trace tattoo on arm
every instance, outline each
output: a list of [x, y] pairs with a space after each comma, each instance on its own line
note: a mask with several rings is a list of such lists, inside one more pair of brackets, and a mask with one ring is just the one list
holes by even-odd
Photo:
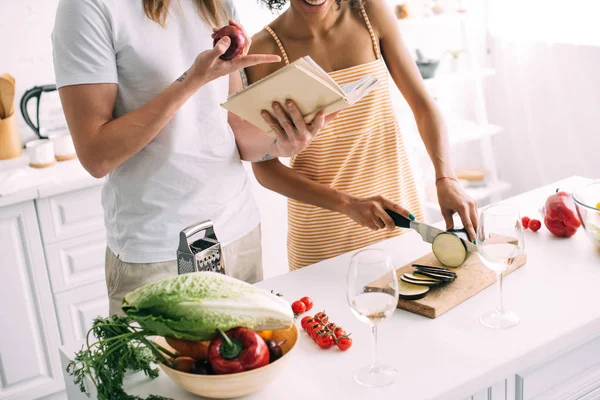
[[183, 73], [177, 80], [179, 82], [183, 82], [185, 78], [187, 75], [187, 71]]
[[277, 157], [271, 155], [267, 153], [267, 154], [264, 155], [260, 161], [261, 162], [267, 161], [277, 158]]
[[240, 72], [240, 74], [242, 82], [242, 86], [244, 89], [248, 87], [249, 85], [249, 84], [246, 72], [245, 73], [245, 69], [241, 69]]

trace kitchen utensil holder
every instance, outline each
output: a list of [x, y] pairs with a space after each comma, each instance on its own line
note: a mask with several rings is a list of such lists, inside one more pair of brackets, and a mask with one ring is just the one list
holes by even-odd
[[0, 120], [0, 160], [4, 160], [19, 157], [22, 153], [22, 146], [18, 132], [18, 127], [15, 112], [10, 116]]

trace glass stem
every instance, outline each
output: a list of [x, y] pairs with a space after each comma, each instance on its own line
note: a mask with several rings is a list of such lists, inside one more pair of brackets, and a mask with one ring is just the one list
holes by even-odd
[[372, 325], [372, 367], [374, 368], [377, 364], [377, 327], [376, 325]]
[[497, 298], [496, 311], [501, 314], [504, 313], [503, 296], [502, 286], [503, 282], [503, 273], [499, 273], [498, 275], [497, 273]]

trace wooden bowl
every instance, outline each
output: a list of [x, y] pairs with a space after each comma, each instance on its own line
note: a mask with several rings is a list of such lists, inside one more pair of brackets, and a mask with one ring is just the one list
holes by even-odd
[[[298, 342], [298, 331], [295, 325], [288, 329], [275, 330], [271, 339], [278, 343], [284, 339], [287, 341], [281, 346], [284, 354], [279, 360], [257, 369], [239, 373], [223, 375], [200, 375], [181, 372], [159, 363], [160, 368], [165, 372], [174, 383], [191, 393], [199, 396], [217, 399], [229, 399], [248, 395], [257, 391], [276, 379], [279, 373], [289, 361], [292, 351]], [[163, 337], [157, 337], [156, 342], [167, 350], [174, 351], [167, 343]]]

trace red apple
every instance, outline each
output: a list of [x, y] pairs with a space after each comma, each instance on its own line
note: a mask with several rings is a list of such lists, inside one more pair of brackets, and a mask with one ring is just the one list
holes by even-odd
[[222, 28], [216, 32], [214, 39], [213, 46], [222, 38], [227, 36], [231, 39], [231, 43], [228, 49], [220, 58], [224, 60], [231, 60], [236, 57], [243, 52], [246, 45], [246, 39], [241, 29], [235, 26], [229, 25]]

